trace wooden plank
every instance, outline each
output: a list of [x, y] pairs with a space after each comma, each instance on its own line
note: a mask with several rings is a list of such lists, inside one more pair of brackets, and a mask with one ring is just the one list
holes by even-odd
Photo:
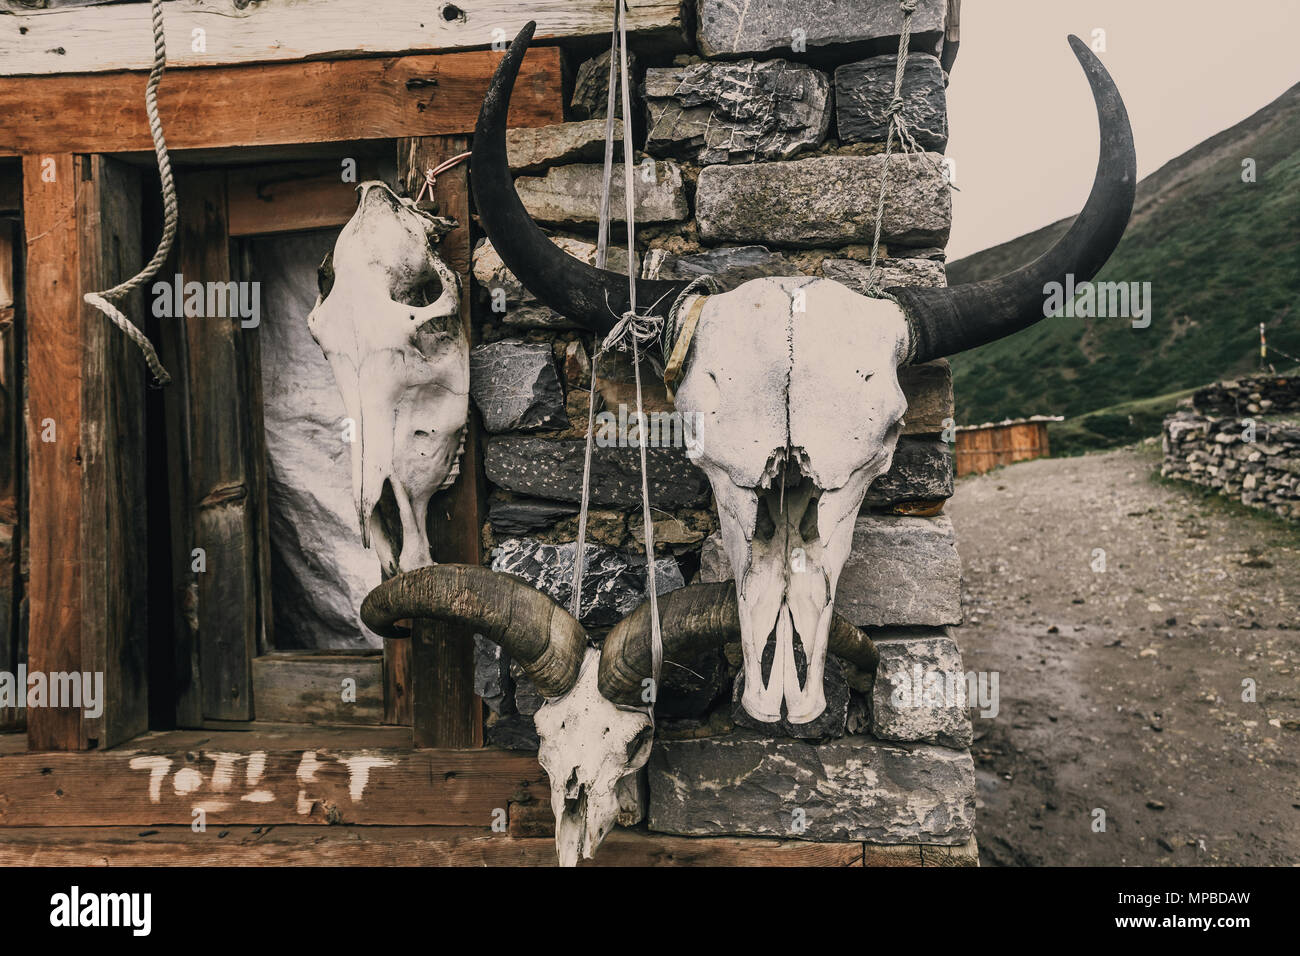
[[[443, 827], [369, 827], [325, 826], [260, 827], [208, 825], [206, 832], [195, 833], [188, 827], [171, 826], [142, 831], [137, 827], [67, 827], [0, 830], [0, 866], [332, 866], [556, 866], [554, 840], [544, 838], [520, 839], [479, 829]], [[582, 861], [581, 866], [608, 867], [672, 866], [862, 866], [861, 844], [827, 844], [747, 838], [691, 838], [666, 836], [634, 830], [616, 830], [605, 839], [592, 861]]]
[[[104, 674], [101, 715], [83, 715], [81, 736], [83, 747], [110, 746], [138, 735], [148, 727], [148, 644], [145, 385], [146, 369], [136, 346], [101, 313], [86, 307], [82, 327], [82, 423], [80, 449], [83, 512], [80, 539], [82, 551], [82, 671]], [[78, 216], [81, 245], [79, 259], [82, 290], [105, 290], [134, 275], [146, 261], [141, 239], [141, 178], [138, 170], [111, 158], [96, 155], [78, 158], [81, 168]], [[135, 321], [144, 321], [143, 295], [138, 291], [121, 301], [122, 312]]]
[[344, 159], [351, 158], [345, 154], [334, 160], [247, 167], [228, 170], [227, 176], [229, 227], [231, 237], [253, 236], [341, 226], [351, 219], [357, 208], [357, 183], [379, 178], [378, 164], [368, 157], [354, 158], [356, 165], [355, 176], [346, 182], [342, 176]]
[[[440, 866], [557, 866], [554, 841], [546, 838], [518, 839], [484, 830], [446, 827], [368, 827], [324, 826], [261, 827], [209, 825], [202, 834], [178, 825], [143, 831], [136, 827], [0, 829], [0, 866]], [[637, 831], [616, 830], [602, 843], [593, 860], [580, 863], [583, 867], [702, 866], [862, 866], [861, 844], [826, 844], [746, 838], [692, 838], [667, 836]]]
[[[160, 112], [170, 150], [331, 142], [471, 132], [500, 53], [484, 52], [423, 56], [168, 72], [159, 89]], [[89, 79], [84, 76], [0, 78], [0, 152], [27, 153], [53, 149], [71, 152], [122, 152], [152, 149], [143, 97], [145, 74], [111, 73]], [[559, 51], [554, 48], [537, 48], [526, 55], [511, 101], [510, 126], [541, 126], [562, 121]]]
[[[242, 720], [252, 719], [251, 662], [257, 651], [259, 585], [256, 556], [255, 492], [248, 456], [250, 445], [244, 331], [237, 316], [187, 316], [185, 325], [189, 363], [190, 499], [194, 521], [194, 547], [202, 549], [205, 570], [197, 574], [197, 612], [202, 714], [205, 719]], [[177, 260], [184, 282], [227, 282], [232, 279], [226, 218], [224, 173], [214, 171], [186, 174], [176, 177], [181, 210]]]
[[[484, 48], [495, 42], [509, 41], [530, 18], [538, 22], [537, 36], [542, 41], [609, 34], [611, 13], [607, 0], [531, 0], [526, 5], [508, 0], [384, 0], [266, 0], [252, 5], [238, 0], [175, 0], [166, 4], [164, 19], [169, 67], [213, 65]], [[148, 69], [152, 62], [152, 34], [148, 4], [134, 4], [107, 9], [37, 10], [0, 17], [0, 61], [6, 74], [36, 74]], [[631, 0], [626, 23], [636, 39], [657, 41], [658, 47], [685, 48], [682, 0]], [[204, 30], [204, 48], [195, 51], [193, 30]]]
[[[378, 724], [383, 722], [383, 679], [382, 656], [378, 654], [281, 652], [259, 656], [253, 662], [253, 690], [256, 710], [260, 720], [313, 723]], [[351, 700], [344, 700], [347, 680], [352, 681]]]
[[[271, 568], [270, 517], [267, 482], [267, 453], [261, 357], [261, 327], [260, 323], [255, 327], [241, 330], [240, 343], [243, 360], [244, 404], [247, 474], [246, 483], [249, 495], [249, 508], [253, 529], [253, 545], [252, 550], [256, 603], [254, 654], [267, 653], [274, 645], [273, 608], [271, 582]], [[239, 266], [235, 279], [246, 282], [254, 280], [247, 242], [240, 246]], [[256, 711], [255, 697], [251, 704]]]
[[[77, 167], [73, 154], [24, 157], [23, 170], [27, 311], [26, 347], [28, 392], [26, 432], [28, 444], [30, 565], [28, 586], [29, 624], [28, 667], [37, 672], [82, 670], [82, 558], [80, 539], [83, 512], [80, 437], [82, 422], [82, 364], [77, 197]], [[28, 709], [28, 744], [35, 750], [74, 750], [81, 746], [80, 713], [77, 709], [48, 707]]]
[[[473, 629], [419, 621], [413, 629], [411, 671], [413, 686], [412, 726], [416, 746], [439, 747], [482, 746], [482, 703], [474, 693]], [[471, 405], [459, 477], [451, 488], [433, 497], [429, 509], [429, 528], [433, 559], [439, 563], [480, 564], [486, 491], [480, 448], [477, 414]], [[438, 213], [456, 220], [459, 226], [443, 238], [437, 252], [460, 277], [462, 325], [472, 347], [476, 340], [471, 314], [470, 275], [471, 255], [468, 164], [463, 162], [438, 176], [434, 190]], [[461, 136], [400, 139], [397, 146], [398, 173], [409, 196], [419, 194], [424, 172], [469, 149], [469, 139]]]
[[[193, 571], [194, 527], [194, 507], [191, 498], [191, 437], [188, 339], [186, 332], [186, 319], [183, 315], [163, 319], [159, 322], [157, 340], [160, 359], [172, 378], [172, 383], [162, 392], [164, 432], [160, 437], [166, 462], [167, 509], [171, 559], [169, 570], [172, 659], [172, 694], [174, 698], [176, 726], [195, 727], [203, 721], [198, 624], [198, 575]], [[179, 250], [174, 250], [163, 275], [172, 275], [181, 270]]]
[[412, 750], [404, 728], [316, 728], [266, 731], [192, 731], [149, 734], [116, 749], [79, 754], [13, 754], [0, 757], [0, 826], [147, 826], [192, 823], [195, 809], [203, 809], [209, 825], [319, 823], [468, 826], [490, 832], [495, 810], [505, 810], [511, 800], [548, 799], [544, 775], [533, 755], [494, 750]]
[[[15, 222], [0, 219], [0, 669], [14, 674], [21, 661], [19, 653], [18, 604], [20, 597], [19, 557], [22, 545], [19, 513], [23, 434], [22, 419], [22, 395], [16, 323], [14, 268], [17, 256], [19, 231]], [[0, 730], [23, 726], [25, 709], [0, 706]], [[21, 188], [19, 171], [11, 164], [0, 168], [0, 194]]]

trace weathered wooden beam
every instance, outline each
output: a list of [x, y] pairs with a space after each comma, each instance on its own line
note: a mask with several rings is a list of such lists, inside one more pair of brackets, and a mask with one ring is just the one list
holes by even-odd
[[[203, 718], [221, 720], [252, 719], [251, 662], [256, 653], [259, 616], [256, 526], [254, 512], [258, 499], [249, 458], [251, 424], [249, 420], [245, 331], [238, 316], [187, 315], [183, 318], [188, 359], [189, 417], [189, 505], [192, 510], [194, 554], [189, 572], [196, 579], [198, 652]], [[231, 280], [224, 172], [214, 171], [178, 175], [177, 184], [180, 207], [177, 259], [182, 282], [225, 283]]]
[[[521, 839], [490, 831], [445, 827], [379, 827], [297, 826], [272, 829], [210, 825], [204, 833], [193, 833], [189, 827], [166, 827], [142, 833], [139, 828], [81, 827], [0, 830], [0, 866], [116, 866], [181, 865], [272, 866], [303, 865], [378, 866], [556, 866], [555, 840], [546, 838]], [[681, 866], [862, 866], [862, 844], [828, 844], [748, 838], [678, 838], [617, 829], [604, 840], [594, 859], [580, 865], [602, 867]], [[894, 865], [892, 854], [872, 854], [871, 865]], [[918, 847], [878, 848], [918, 856]]]
[[347, 823], [370, 825], [428, 825], [476, 827], [487, 833], [511, 800], [549, 800], [545, 777], [533, 755], [494, 750], [411, 750], [405, 728], [280, 727], [269, 731], [180, 731], [145, 735], [120, 748], [83, 754], [0, 754], [0, 826], [145, 826], [192, 823], [195, 810], [203, 810], [209, 825]]
[[[100, 717], [82, 716], [82, 745], [87, 748], [110, 746], [138, 735], [148, 727], [148, 639], [145, 372], [137, 347], [99, 311], [82, 306], [82, 424], [79, 455], [82, 472], [82, 671], [104, 674]], [[79, 212], [81, 291], [107, 289], [134, 275], [147, 259], [142, 247], [140, 212], [142, 183], [139, 170], [109, 157], [94, 155], [81, 157]], [[124, 314], [142, 323], [144, 295], [137, 290], [120, 303]]]
[[[81, 317], [77, 207], [77, 164], [73, 155], [27, 156], [23, 162], [24, 212], [26, 243], [28, 404], [27, 409], [30, 568], [29, 577], [29, 668], [37, 671], [80, 670], [82, 613], [80, 532], [83, 515], [79, 439], [81, 428]], [[81, 746], [79, 711], [54, 707], [28, 710], [28, 742], [34, 750], [75, 750]]]
[[[14, 673], [19, 663], [18, 603], [20, 599], [18, 565], [21, 552], [21, 529], [19, 514], [23, 440], [21, 370], [17, 349], [15, 267], [19, 247], [16, 240], [20, 233], [15, 222], [0, 219], [0, 669]], [[16, 707], [0, 706], [0, 731], [21, 726], [25, 712]], [[11, 189], [18, 192], [21, 186], [18, 169], [0, 166], [0, 195]]]
[[[227, 174], [229, 228], [231, 237], [244, 237], [341, 226], [351, 218], [357, 207], [356, 187], [359, 182], [379, 178], [378, 164], [370, 158], [353, 158], [343, 154], [338, 160], [266, 165], [230, 169]], [[343, 161], [350, 158], [356, 163], [355, 174], [344, 180]]]
[[[537, 20], [539, 42], [609, 34], [611, 14], [607, 0], [531, 0], [526, 5], [506, 0], [388, 0], [378, 4], [365, 0], [267, 0], [253, 5], [236, 0], [172, 0], [163, 7], [169, 66], [204, 66], [476, 49], [511, 40], [528, 19]], [[102, 9], [59, 9], [16, 11], [0, 18], [0, 63], [8, 74], [75, 73], [149, 69], [153, 48], [149, 7], [142, 3]], [[685, 46], [682, 0], [631, 0], [626, 24], [635, 41], [678, 50]]]
[[[99, 718], [87, 718], [78, 707], [35, 707], [28, 710], [28, 738], [33, 750], [70, 750], [109, 745], [141, 731], [147, 719], [143, 476], [144, 458], [143, 385], [138, 355], [104, 316], [82, 302], [82, 292], [107, 288], [131, 274], [141, 265], [138, 173], [101, 156], [76, 157], [65, 154], [24, 157], [24, 218], [27, 242], [27, 313], [30, 606], [28, 665], [31, 671], [103, 673], [104, 712]], [[138, 313], [139, 297], [126, 311]]]
[[[160, 114], [171, 150], [332, 142], [471, 132], [500, 53], [488, 51], [444, 55], [169, 71], [159, 89]], [[0, 153], [153, 151], [142, 97], [147, 76], [136, 73], [117, 73], [100, 76], [0, 77]], [[562, 121], [559, 50], [539, 47], [524, 57], [508, 117], [511, 126], [539, 126]]]
[[[416, 747], [474, 747], [482, 745], [482, 704], [474, 693], [473, 630], [430, 622], [418, 622], [411, 642], [412, 722]], [[435, 562], [481, 564], [482, 526], [486, 512], [484, 476], [476, 411], [471, 407], [458, 479], [450, 489], [435, 496], [429, 506], [430, 541]], [[464, 162], [437, 176], [434, 192], [438, 213], [456, 220], [459, 226], [444, 237], [437, 251], [461, 280], [461, 321], [471, 347], [477, 342], [471, 316], [470, 276], [471, 258], [468, 165]], [[417, 196], [426, 171], [467, 150], [470, 142], [462, 136], [407, 138], [398, 141], [398, 173], [409, 196]]]
[[379, 724], [383, 722], [383, 673], [381, 655], [334, 652], [277, 652], [256, 657], [253, 662], [253, 694], [259, 720], [295, 723]]

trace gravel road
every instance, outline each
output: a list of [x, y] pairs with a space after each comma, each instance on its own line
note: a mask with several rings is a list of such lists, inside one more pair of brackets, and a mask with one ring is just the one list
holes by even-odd
[[974, 717], [978, 804], [977, 830], [983, 865], [1291, 865], [1300, 863], [1300, 529], [1185, 486], [1157, 481], [1158, 449], [1150, 445], [1075, 458], [1042, 459], [961, 480], [947, 510], [955, 524], [964, 570], [965, 626], [956, 631], [967, 670], [999, 673], [1000, 708], [995, 718]]

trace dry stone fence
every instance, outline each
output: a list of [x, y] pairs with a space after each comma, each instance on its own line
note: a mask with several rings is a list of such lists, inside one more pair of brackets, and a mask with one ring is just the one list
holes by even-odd
[[[952, 456], [941, 435], [954, 411], [950, 372], [943, 360], [900, 370], [909, 410], [891, 470], [873, 485], [857, 521], [852, 553], [838, 584], [837, 610], [876, 639], [882, 658], [875, 678], [832, 660], [826, 715], [805, 727], [758, 725], [733, 700], [740, 645], [728, 646], [692, 671], [668, 664], [658, 702], [658, 737], [640, 815], [653, 831], [685, 835], [754, 834], [910, 848], [970, 862], [973, 858], [974, 780], [963, 664], [949, 628], [960, 623], [960, 567], [951, 523], [941, 508], [953, 490]], [[866, 282], [901, 19], [897, 0], [752, 0], [743, 19], [727, 0], [698, 0], [692, 53], [666, 58], [632, 41], [634, 95], [636, 264], [642, 275], [679, 279], [709, 274], [726, 289], [758, 276], [821, 275], [860, 290]], [[484, 422], [490, 515], [482, 543], [494, 569], [518, 575], [565, 604], [570, 597], [589, 399], [596, 401], [598, 443], [593, 457], [583, 620], [596, 634], [645, 599], [645, 584], [632, 361], [623, 354], [603, 356], [593, 377], [593, 338], [528, 294], [485, 239], [474, 250], [475, 307], [484, 339], [472, 352], [472, 396]], [[951, 204], [942, 161], [947, 135], [943, 50], [948, 0], [919, 0], [902, 95], [905, 119], [927, 155], [891, 157], [881, 248], [884, 285], [942, 285]], [[601, 192], [608, 53], [577, 64], [570, 123], [510, 133], [508, 145], [518, 191], [530, 213], [570, 253], [593, 262]], [[647, 451], [660, 589], [730, 578], [706, 477], [695, 465], [654, 363], [647, 359], [642, 376], [658, 439]], [[487, 739], [504, 747], [536, 749], [537, 690], [486, 641], [478, 648], [477, 689], [492, 710]], [[622, 176], [614, 176], [613, 220], [623, 215]], [[627, 267], [615, 227], [609, 268]]]
[[1220, 382], [1198, 390], [1192, 397], [1191, 408], [1181, 410], [1164, 420], [1162, 475], [1182, 479], [1215, 489], [1250, 506], [1266, 510], [1285, 518], [1300, 521], [1300, 376], [1261, 376], [1256, 378]]

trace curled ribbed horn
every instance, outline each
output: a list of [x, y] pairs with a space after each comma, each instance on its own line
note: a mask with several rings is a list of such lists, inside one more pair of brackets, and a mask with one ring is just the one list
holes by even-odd
[[919, 363], [969, 349], [1017, 332], [1044, 318], [1045, 285], [1073, 274], [1076, 283], [1090, 280], [1103, 266], [1119, 242], [1127, 224], [1134, 199], [1136, 172], [1134, 145], [1126, 108], [1109, 74], [1089, 48], [1077, 36], [1069, 36], [1070, 43], [1089, 80], [1098, 112], [1100, 128], [1100, 154], [1093, 187], [1086, 205], [1067, 233], [1048, 251], [1028, 265], [1000, 277], [948, 288], [890, 288], [906, 314], [911, 333], [910, 362]]
[[394, 626], [398, 620], [431, 619], [469, 627], [500, 646], [522, 667], [544, 697], [559, 697], [574, 687], [588, 640], [583, 626], [553, 600], [517, 578], [477, 566], [442, 564], [396, 575], [370, 592], [361, 604], [361, 618], [368, 628], [386, 638], [409, 637], [408, 630]]
[[[741, 632], [734, 582], [693, 585], [658, 595], [665, 661], [689, 662], [702, 647], [740, 640]], [[647, 601], [616, 625], [608, 635], [602, 647], [598, 677], [599, 692], [613, 703], [633, 706], [642, 705], [642, 682], [651, 675], [651, 639], [649, 602]], [[874, 644], [866, 634], [836, 614], [833, 619], [828, 648], [830, 652], [862, 668], [874, 671], [879, 657]]]
[[[533, 222], [516, 193], [507, 159], [505, 129], [510, 97], [519, 67], [533, 35], [535, 23], [529, 21], [515, 38], [496, 70], [480, 111], [475, 131], [471, 164], [471, 184], [480, 221], [500, 258], [526, 288], [549, 308], [602, 335], [608, 332], [629, 307], [627, 276], [590, 266], [557, 248]], [[689, 283], [663, 280], [637, 280], [637, 298], [641, 313], [665, 316], [678, 295]]]

